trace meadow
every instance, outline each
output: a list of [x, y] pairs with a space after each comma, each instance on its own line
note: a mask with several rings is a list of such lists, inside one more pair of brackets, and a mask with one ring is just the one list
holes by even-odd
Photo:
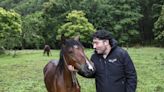
[[[52, 50], [52, 56], [43, 56], [43, 51], [41, 50], [21, 50], [16, 52], [16, 55], [13, 59], [12, 54], [12, 52], [6, 54], [0, 55], [0, 92], [47, 92], [44, 84], [43, 77], [43, 69], [44, 67], [48, 62], [49, 61], [53, 59], [59, 59], [59, 50]], [[139, 48], [130, 48], [126, 49], [130, 55], [135, 65], [137, 72], [138, 79], [137, 92], [164, 92], [164, 48], [146, 47], [141, 47]], [[95, 89], [95, 84], [94, 79], [89, 79], [82, 77], [78, 75], [78, 79], [81, 86], [81, 92], [96, 92]], [[88, 57], [90, 57], [94, 50], [90, 49], [86, 49], [85, 51]]]

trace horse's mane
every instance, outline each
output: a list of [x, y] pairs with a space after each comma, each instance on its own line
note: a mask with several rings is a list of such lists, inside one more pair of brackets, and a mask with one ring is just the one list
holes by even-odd
[[64, 56], [64, 53], [68, 51], [68, 48], [73, 48], [74, 44], [75, 45], [82, 47], [84, 46], [78, 41], [73, 39], [68, 39], [66, 40], [65, 41], [63, 45], [65, 46], [61, 46], [60, 55], [59, 62], [56, 69], [58, 71], [61, 73], [64, 69], [64, 63], [65, 65], [63, 54]]

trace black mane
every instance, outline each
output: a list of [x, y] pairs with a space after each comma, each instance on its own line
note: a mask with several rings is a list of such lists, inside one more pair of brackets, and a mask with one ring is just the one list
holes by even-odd
[[84, 46], [78, 41], [73, 39], [66, 39], [68, 40], [64, 40], [66, 41], [62, 44], [60, 52], [60, 57], [59, 62], [57, 66], [57, 70], [61, 72], [63, 71], [65, 62], [64, 61], [64, 57], [63, 59], [64, 52], [65, 54], [68, 50], [68, 48], [73, 48], [74, 44], [75, 45], [82, 47]]

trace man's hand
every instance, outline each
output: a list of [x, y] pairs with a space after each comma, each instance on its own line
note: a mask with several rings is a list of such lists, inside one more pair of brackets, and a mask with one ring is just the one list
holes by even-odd
[[67, 66], [69, 70], [73, 72], [76, 71], [78, 71], [71, 65], [69, 65]]

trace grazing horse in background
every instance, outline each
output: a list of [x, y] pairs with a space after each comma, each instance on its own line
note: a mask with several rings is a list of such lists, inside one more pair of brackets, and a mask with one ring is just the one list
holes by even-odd
[[48, 91], [49, 92], [80, 92], [80, 86], [76, 77], [76, 72], [69, 71], [68, 69], [68, 65], [70, 65], [74, 66], [75, 69], [80, 70], [83, 66], [83, 65], [87, 64], [88, 68], [92, 70], [93, 70], [93, 66], [86, 56], [84, 52], [84, 48], [79, 41], [72, 39], [65, 39], [62, 44], [60, 53], [60, 57], [59, 61], [57, 60], [52, 60], [45, 66], [43, 71], [44, 73], [44, 79], [45, 85]]
[[51, 53], [51, 49], [49, 45], [45, 45], [44, 48], [43, 56], [44, 54], [45, 56], [45, 52], [46, 53], [48, 57]]

